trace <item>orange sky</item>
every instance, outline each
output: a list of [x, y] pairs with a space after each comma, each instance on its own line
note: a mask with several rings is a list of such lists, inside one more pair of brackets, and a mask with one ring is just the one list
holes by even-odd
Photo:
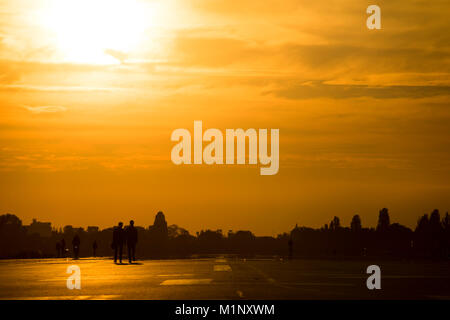
[[[449, 106], [450, 70], [449, 1], [378, 1], [382, 14], [382, 30], [368, 30], [365, 24], [368, 1], [243, 0], [237, 5], [231, 1], [205, 0], [118, 1], [95, 0], [0, 0], [0, 213], [15, 213], [27, 224], [35, 217], [62, 226], [68, 223], [77, 226], [97, 225], [104, 227], [134, 218], [139, 226], [151, 224], [157, 211], [165, 212], [169, 224], [175, 223], [193, 232], [207, 228], [228, 230], [249, 229], [260, 235], [270, 235], [290, 230], [294, 225], [321, 226], [337, 214], [344, 225], [349, 225], [352, 215], [359, 213], [365, 226], [375, 226], [379, 208], [389, 207], [392, 220], [413, 227], [419, 215], [437, 208], [444, 212], [450, 209], [450, 113]], [[203, 120], [203, 128], [280, 128], [280, 170], [276, 176], [260, 176], [258, 166], [175, 166], [170, 159], [172, 131], [178, 128], [193, 130], [193, 120]]]

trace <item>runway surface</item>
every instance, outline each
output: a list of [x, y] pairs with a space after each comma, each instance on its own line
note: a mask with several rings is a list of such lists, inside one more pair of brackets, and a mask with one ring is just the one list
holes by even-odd
[[[450, 299], [450, 262], [398, 262], [372, 261], [302, 260], [262, 259], [241, 259], [229, 257], [217, 257], [208, 259], [160, 260], [146, 260], [133, 264], [116, 265], [109, 259], [82, 259], [0, 260], [0, 299], [149, 299], [153, 300], [166, 299]], [[381, 290], [368, 290], [366, 284], [367, 277], [366, 268], [372, 264], [380, 265], [381, 271]], [[72, 265], [77, 265], [80, 269], [81, 289], [67, 289], [67, 268]]]

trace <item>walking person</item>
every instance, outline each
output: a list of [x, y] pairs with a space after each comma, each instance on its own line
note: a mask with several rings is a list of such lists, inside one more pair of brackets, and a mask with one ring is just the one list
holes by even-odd
[[113, 231], [113, 238], [112, 247], [114, 250], [114, 262], [117, 263], [117, 259], [119, 255], [119, 258], [120, 264], [122, 264], [122, 260], [123, 246], [125, 241], [125, 237], [124, 233], [123, 224], [122, 222], [119, 222], [118, 226], [115, 227]]
[[137, 240], [138, 242], [137, 234], [137, 230], [134, 226], [134, 222], [132, 219], [129, 226], [126, 229], [126, 237], [128, 252], [128, 259], [130, 264], [134, 261], [136, 261], [135, 255]]

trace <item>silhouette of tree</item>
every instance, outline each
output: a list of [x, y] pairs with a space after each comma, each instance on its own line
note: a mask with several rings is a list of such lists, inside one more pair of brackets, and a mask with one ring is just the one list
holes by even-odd
[[250, 252], [248, 253], [253, 253], [254, 251], [255, 238], [254, 234], [250, 231], [237, 231], [236, 233], [230, 232], [229, 231], [227, 240], [229, 245], [232, 252], [241, 253]]
[[340, 228], [340, 219], [336, 216], [335, 215], [333, 219], [330, 223], [330, 225], [329, 229], [332, 230], [336, 230]]
[[444, 232], [444, 242], [445, 248], [444, 253], [444, 257], [449, 258], [450, 258], [450, 217], [448, 212], [446, 212], [446, 214], [442, 221], [442, 224]]
[[22, 222], [17, 216], [10, 214], [0, 215], [0, 234], [3, 235], [13, 235], [19, 233], [22, 229]]
[[430, 215], [429, 224], [429, 233], [428, 237], [430, 254], [434, 257], [439, 257], [444, 253], [445, 249], [444, 250], [445, 244], [445, 238], [443, 226], [442, 226], [440, 217], [439, 210], [435, 209]]
[[389, 215], [388, 210], [387, 208], [382, 208], [384, 209], [380, 210], [379, 215], [377, 227], [377, 231], [381, 231], [383, 232], [388, 230], [390, 225], [390, 219]]
[[428, 231], [429, 223], [428, 214], [424, 214], [423, 216], [418, 219], [418, 222], [416, 227], [415, 232], [420, 233], [424, 233]]
[[22, 221], [16, 216], [12, 214], [6, 213], [8, 214], [2, 215], [0, 217], [0, 226], [1, 230], [5, 230], [7, 229], [12, 230], [16, 230], [21, 228], [22, 226]]
[[415, 231], [415, 237], [416, 251], [417, 249], [419, 255], [424, 256], [428, 254], [427, 250], [429, 246], [429, 240], [430, 226], [429, 221], [428, 214], [424, 214], [423, 216], [418, 219], [418, 222]]
[[235, 233], [230, 233], [228, 234], [228, 238], [235, 240], [239, 241], [237, 242], [246, 241], [250, 241], [255, 239], [255, 237], [251, 231], [238, 231]]
[[22, 246], [23, 247], [25, 244], [27, 239], [26, 236], [26, 231], [22, 225], [22, 221], [16, 216], [12, 214], [6, 214], [0, 216], [0, 257], [10, 257], [16, 255]]
[[429, 221], [430, 231], [434, 233], [435, 232], [441, 232], [442, 230], [442, 228], [440, 218], [439, 210], [436, 209], [431, 213]]
[[446, 212], [446, 214], [442, 221], [442, 224], [445, 231], [446, 229], [446, 231], [450, 229], [450, 217], [448, 212]]
[[[377, 256], [435, 258], [448, 257], [450, 252], [450, 218], [447, 212], [442, 219], [436, 209], [430, 215], [424, 214], [418, 221], [414, 232], [410, 229], [397, 223], [390, 224], [388, 209], [380, 210], [377, 228], [362, 228], [360, 215], [354, 215], [349, 227], [341, 227], [339, 217], [334, 217], [329, 225], [317, 229], [297, 226], [289, 233], [280, 234], [275, 237], [257, 237], [250, 231], [229, 231], [227, 237], [222, 234], [222, 230], [209, 230], [198, 232], [196, 236], [190, 235], [188, 231], [176, 225], [168, 226], [163, 212], [156, 214], [154, 224], [147, 228], [136, 226], [139, 236], [137, 251], [139, 258], [189, 257], [196, 254], [224, 254], [231, 253], [248, 256], [256, 254], [286, 256], [290, 253], [294, 256], [315, 257], [340, 256]], [[53, 228], [50, 236], [28, 230], [30, 226], [23, 226], [19, 218], [11, 214], [0, 215], [0, 258], [36, 258], [55, 257], [59, 254], [55, 249], [57, 243], [61, 244], [64, 239], [66, 244], [71, 243], [75, 233], [79, 235], [81, 245], [88, 244], [90, 250], [81, 250], [79, 255], [92, 255], [91, 245], [95, 240], [98, 246], [96, 256], [112, 256], [111, 244], [113, 228], [100, 230], [92, 225], [86, 230], [66, 225], [63, 230]], [[72, 251], [72, 245], [65, 246]], [[288, 250], [291, 239], [291, 251]], [[382, 230], [387, 232], [375, 232]]]
[[351, 229], [353, 232], [357, 232], [361, 231], [362, 228], [360, 216], [357, 214], [353, 216], [351, 223]]
[[216, 253], [220, 251], [223, 247], [224, 243], [224, 238], [222, 232], [220, 229], [215, 231], [211, 230], [201, 231], [198, 236], [197, 238], [199, 243], [199, 248], [202, 253]]
[[182, 236], [188, 236], [189, 234], [189, 233], [186, 229], [178, 227], [177, 225], [173, 224], [168, 227], [168, 237], [171, 238], [176, 238]]

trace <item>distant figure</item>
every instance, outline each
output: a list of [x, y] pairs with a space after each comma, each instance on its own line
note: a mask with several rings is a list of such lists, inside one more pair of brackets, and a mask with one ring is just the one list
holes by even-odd
[[132, 261], [136, 261], [135, 254], [136, 246], [138, 238], [137, 237], [137, 230], [134, 226], [134, 222], [132, 219], [129, 226], [126, 229], [126, 238], [128, 250], [128, 256], [129, 262], [131, 265]]
[[64, 238], [60, 240], [62, 241], [60, 243], [61, 251], [61, 255], [64, 259], [66, 252], [66, 243]]
[[57, 258], [60, 258], [61, 256], [61, 244], [58, 240], [56, 243]]
[[96, 251], [98, 247], [96, 240], [95, 239], [92, 245], [93, 251], [93, 256], [96, 257]]
[[289, 252], [289, 259], [292, 259], [293, 255], [293, 242], [292, 238], [289, 238], [288, 244]]
[[114, 262], [117, 263], [117, 257], [119, 253], [119, 259], [120, 263], [122, 263], [122, 259], [123, 247], [125, 241], [125, 237], [123, 227], [123, 223], [119, 222], [118, 226], [114, 228], [113, 234], [113, 238], [112, 247], [114, 250]]
[[80, 243], [80, 239], [78, 234], [76, 234], [73, 239], [72, 242], [74, 255], [74, 259], [78, 259], [79, 257]]

